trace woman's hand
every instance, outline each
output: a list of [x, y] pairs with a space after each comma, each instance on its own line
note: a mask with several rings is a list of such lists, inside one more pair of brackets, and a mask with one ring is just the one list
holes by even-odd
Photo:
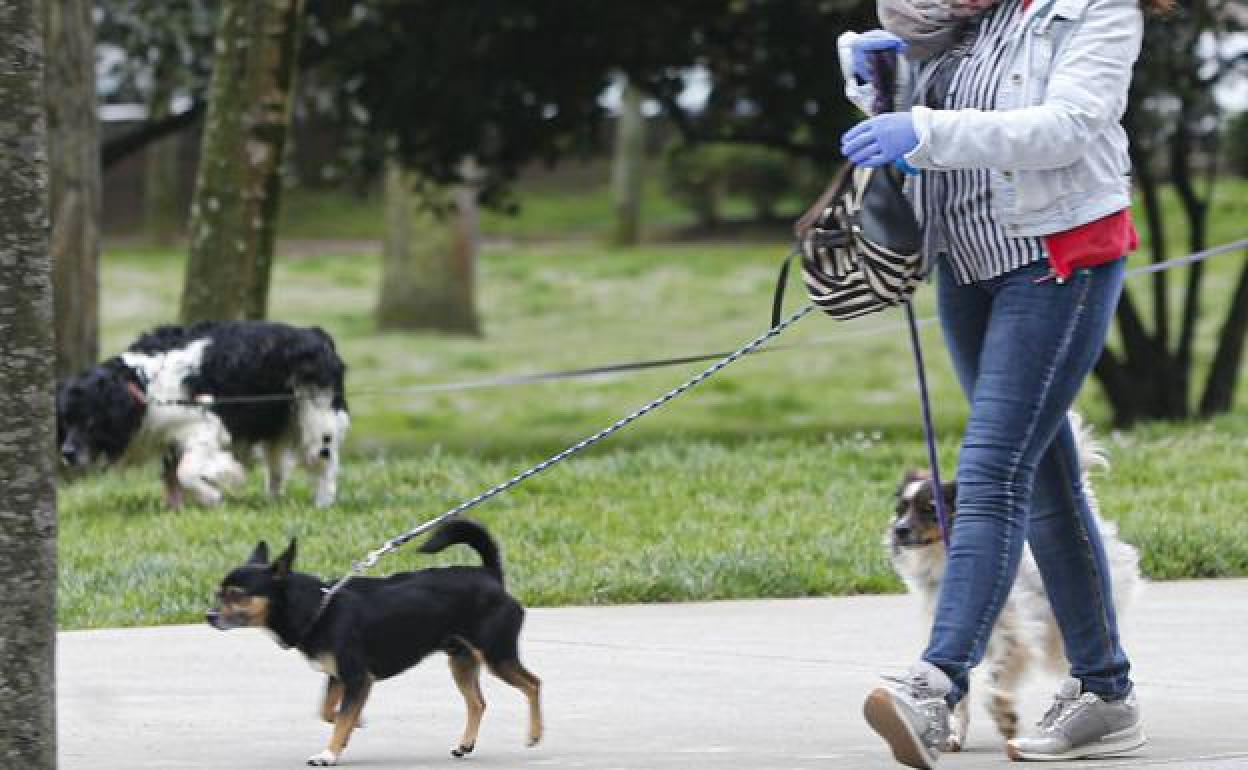
[[841, 153], [856, 165], [868, 167], [881, 166], [899, 160], [916, 148], [919, 141], [910, 112], [895, 112], [883, 114], [863, 121], [852, 128], [841, 138]]
[[858, 36], [851, 45], [851, 49], [853, 65], [853, 74], [863, 82], [872, 82], [870, 60], [867, 53], [879, 51], [896, 51], [899, 55], [906, 51], [906, 43], [899, 37], [881, 29], [874, 29]]

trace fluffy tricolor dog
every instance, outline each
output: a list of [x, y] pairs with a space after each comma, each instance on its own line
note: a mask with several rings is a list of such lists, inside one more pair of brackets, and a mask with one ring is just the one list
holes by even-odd
[[332, 339], [319, 328], [298, 328], [275, 322], [231, 321], [160, 327], [140, 336], [126, 351], [59, 385], [57, 396], [58, 440], [63, 461], [69, 466], [131, 464], [161, 457], [167, 502], [177, 508], [187, 490], [200, 504], [213, 505], [222, 499], [222, 490], [242, 482], [243, 464], [258, 455], [264, 459], [270, 494], [279, 495], [291, 467], [296, 461], [316, 477], [316, 504], [323, 507], [334, 502], [341, 447], [350, 423], [344, 393], [345, 365], [336, 353]]
[[461, 758], [474, 750], [485, 705], [478, 680], [482, 666], [526, 696], [529, 708], [528, 745], [536, 745], [542, 737], [541, 682], [519, 661], [518, 646], [525, 610], [506, 590], [498, 547], [485, 529], [474, 522], [460, 519], [443, 524], [419, 549], [430, 554], [462, 542], [478, 552], [483, 565], [434, 568], [394, 574], [383, 578], [354, 578], [318, 613], [328, 584], [314, 576], [293, 571], [295, 542], [270, 564], [267, 545], [259, 543], [246, 563], [228, 572], [217, 591], [218, 604], [206, 614], [207, 623], [220, 630], [248, 627], [267, 629], [283, 648], [295, 648], [328, 677], [320, 716], [334, 727], [327, 748], [307, 760], [313, 766], [337, 765], [375, 682], [400, 674], [436, 651], [446, 652], [453, 678], [468, 707], [466, 727], [452, 754]]
[[[1036, 564], [1029, 549], [1025, 545], [1017, 579], [989, 639], [982, 668], [986, 676], [971, 686], [971, 693], [986, 691], [988, 709], [1000, 733], [1008, 740], [1017, 734], [1016, 692], [1026, 673], [1038, 664], [1064, 676], [1069, 670], [1062, 639]], [[933, 501], [933, 486], [927, 471], [909, 471], [899, 488], [897, 506], [888, 537], [892, 565], [912, 593], [921, 598], [926, 615], [933, 616], [945, 567], [946, 554]], [[1099, 509], [1086, 469], [1109, 466], [1100, 447], [1077, 414], [1069, 415], [1079, 449], [1084, 491], [1097, 520], [1109, 561], [1115, 606], [1120, 618], [1140, 582], [1137, 550], [1118, 538], [1116, 526], [1100, 517]], [[969, 697], [962, 699], [952, 714], [948, 751], [957, 751], [964, 747], [969, 723]], [[943, 492], [951, 516], [955, 516], [956, 485], [945, 482]]]

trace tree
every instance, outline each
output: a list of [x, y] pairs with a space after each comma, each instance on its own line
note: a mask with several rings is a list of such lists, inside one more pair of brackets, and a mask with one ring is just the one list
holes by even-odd
[[480, 334], [480, 325], [475, 309], [475, 265], [478, 237], [476, 190], [471, 182], [472, 172], [467, 171], [468, 181], [459, 185], [451, 194], [394, 161], [387, 165], [384, 186], [385, 208], [385, 232], [381, 289], [377, 315], [379, 328], [389, 330], [435, 330], [455, 333]]
[[[175, 134], [198, 122], [203, 117], [209, 84], [220, 0], [164, 0], [154, 3], [149, 0], [94, 0], [99, 21], [97, 35], [101, 53], [118, 52], [116, 56], [101, 55], [100, 62], [109, 66], [103, 72], [104, 89], [99, 95], [102, 103], [145, 104], [152, 108], [145, 123], [128, 132], [105, 140], [100, 147], [101, 164], [106, 169], [155, 142]], [[170, 95], [176, 95], [190, 104], [176, 114], [167, 109]]]
[[[144, 229], [155, 244], [169, 247], [184, 224], [185, 211], [181, 186], [178, 182], [178, 145], [175, 136], [167, 136], [153, 142], [148, 146], [144, 172]], [[172, 103], [177, 83], [177, 71], [178, 61], [175, 48], [170, 45], [158, 54], [151, 72], [151, 87], [148, 102], [148, 117], [153, 125], [164, 124], [172, 114]]]
[[[1232, 0], [1186, 0], [1174, 14], [1150, 20], [1145, 29], [1144, 51], [1136, 69], [1125, 122], [1130, 138], [1135, 179], [1148, 227], [1152, 262], [1161, 262], [1168, 258], [1167, 237], [1172, 225], [1161, 202], [1161, 185], [1168, 180], [1177, 194], [1191, 252], [1206, 249], [1209, 207], [1219, 172], [1216, 162], [1220, 108], [1214, 97], [1214, 86], [1248, 59], [1248, 54], [1232, 59], [1210, 58], [1207, 40], [1219, 40], [1245, 24], [1232, 14]], [[1200, 316], [1204, 266], [1198, 262], [1187, 269], [1178, 314], [1178, 329], [1170, 325], [1175, 315], [1167, 272], [1154, 273], [1151, 288], [1152, 321], [1150, 329], [1132, 291], [1125, 290], [1116, 315], [1122, 341], [1119, 349], [1107, 349], [1094, 370], [1112, 406], [1115, 424], [1124, 426], [1142, 418], [1185, 418], [1192, 415], [1195, 337]], [[1238, 379], [1239, 365], [1248, 328], [1248, 267], [1238, 279], [1233, 302], [1218, 337], [1214, 360], [1195, 411], [1206, 417], [1229, 409]]]
[[[648, 98], [656, 99], [688, 140], [764, 144], [830, 167], [840, 159], [836, 137], [857, 118], [844, 96], [834, 40], [843, 30], [876, 27], [872, 0], [830, 0], [818, 3], [777, 3], [764, 0], [710, 0], [552, 3], [547, 0], [481, 0], [471, 3], [413, 0], [397, 3], [380, 0], [310, 0], [307, 60], [328, 73], [323, 81], [343, 84], [336, 97], [342, 119], [357, 121], [374, 153], [389, 145], [378, 138], [394, 139], [403, 165], [438, 183], [456, 182], [459, 160], [472, 156], [484, 167], [483, 198], [488, 203], [505, 202], [505, 184], [531, 161], [553, 161], [597, 148], [604, 111], [598, 97], [620, 71]], [[710, 90], [705, 104], [684, 104], [680, 98], [691, 70], [705, 73]]]
[[1229, 170], [1232, 174], [1244, 179], [1248, 179], [1248, 110], [1240, 110], [1227, 124], [1225, 145], [1228, 152]]
[[52, 230], [50, 243], [54, 273], [55, 303], [56, 374], [62, 377], [75, 375], [95, 362], [98, 356], [100, 163], [98, 154], [99, 134], [96, 105], [94, 55], [94, 26], [91, 3], [85, 0], [44, 4], [46, 50], [58, 52], [49, 59], [45, 70], [48, 150], [50, 163], [49, 206]]
[[221, 8], [210, 98], [198, 172], [191, 209], [190, 250], [180, 312], [184, 321], [208, 319], [263, 318], [266, 314], [281, 187], [280, 170], [291, 113], [291, 97], [304, 0], [225, 0]]
[[615, 245], [635, 245], [640, 241], [641, 205], [645, 138], [641, 91], [625, 80], [621, 94], [617, 121], [611, 185], [615, 219], [612, 241]]
[[46, 229], [47, 155], [44, 107], [42, 5], [38, 0], [5, 0], [0, 3], [0, 40], [5, 48], [0, 64], [0, 105], [5, 117], [0, 123], [0, 234], [0, 307], [5, 308], [0, 336], [0, 767], [48, 770], [56, 767], [55, 666], [56, 513], [52, 463], [53, 322], [51, 268]]

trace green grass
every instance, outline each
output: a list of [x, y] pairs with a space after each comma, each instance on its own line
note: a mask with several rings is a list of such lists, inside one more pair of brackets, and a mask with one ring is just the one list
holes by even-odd
[[[348, 363], [353, 425], [339, 506], [315, 511], [302, 477], [280, 503], [264, 500], [257, 477], [219, 509], [163, 510], [154, 467], [68, 483], [61, 491], [61, 625], [70, 628], [197, 621], [223, 571], [244, 558], [256, 540], [299, 536], [302, 567], [335, 575], [380, 541], [446, 509], [617, 419], [700, 369], [686, 366], [619, 377], [453, 392], [415, 392], [414, 385], [735, 348], [765, 327], [775, 266], [787, 244], [654, 246], [612, 251], [585, 239], [488, 249], [480, 264], [484, 338], [375, 333], [371, 317], [379, 280], [377, 258], [321, 256], [279, 259], [271, 315], [294, 323], [318, 323], [334, 334]], [[880, 545], [900, 469], [925, 464], [911, 364], [900, 317], [892, 313], [841, 325], [812, 315], [778, 341], [798, 348], [751, 357], [607, 441], [475, 511], [503, 542], [512, 585], [524, 601], [536, 605], [834, 594], [899, 590]], [[1248, 438], [1248, 396], [1242, 388], [1236, 413], [1209, 423], [1152, 425], [1107, 438], [1115, 470], [1097, 482], [1104, 508], [1143, 553], [1145, 571], [1154, 578], [1248, 575], [1248, 522], [1238, 502], [1248, 497], [1242, 462]], [[108, 251], [104, 259], [103, 350], [115, 353], [140, 330], [174, 315], [182, 268], [180, 256], [159, 251]], [[943, 460], [951, 469], [965, 409], [934, 327], [925, 328]], [[1210, 263], [1206, 331], [1215, 329], [1241, 256]], [[1235, 236], [1248, 186], [1231, 186], [1214, 241]], [[1096, 386], [1089, 386], [1079, 405], [1094, 423], [1106, 424], [1108, 413]], [[388, 558], [382, 570], [417, 567], [432, 561], [409, 550]], [[919, 316], [932, 315], [930, 290], [919, 298]], [[536, 199], [558, 210], [555, 191]]]

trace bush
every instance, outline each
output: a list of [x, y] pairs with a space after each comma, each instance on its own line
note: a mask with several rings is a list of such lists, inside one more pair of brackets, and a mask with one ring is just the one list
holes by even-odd
[[688, 145], [679, 144], [670, 146], [665, 156], [664, 171], [664, 184], [669, 195], [695, 213], [699, 226], [708, 227], [718, 222], [718, 207], [724, 184], [722, 165], [717, 161], [717, 145]]
[[1227, 148], [1229, 168], [1232, 173], [1242, 178], [1248, 178], [1248, 111], [1241, 111], [1230, 119], [1222, 140], [1223, 146]]
[[796, 172], [793, 161], [781, 151], [761, 146], [737, 145], [729, 148], [731, 152], [724, 153], [721, 157], [724, 167], [723, 171], [728, 192], [743, 196], [750, 201], [756, 217], [761, 220], [774, 218], [776, 206], [794, 187]]
[[825, 180], [815, 179], [807, 164], [799, 163], [781, 151], [766, 146], [725, 143], [710, 143], [695, 145], [674, 144], [666, 153], [664, 168], [665, 188], [672, 197], [687, 207], [696, 215], [699, 225], [710, 226], [718, 221], [719, 207], [725, 195], [741, 196], [749, 201], [756, 218], [763, 220], [775, 218], [777, 206], [787, 197], [796, 196], [804, 201], [812, 189], [821, 190]]

